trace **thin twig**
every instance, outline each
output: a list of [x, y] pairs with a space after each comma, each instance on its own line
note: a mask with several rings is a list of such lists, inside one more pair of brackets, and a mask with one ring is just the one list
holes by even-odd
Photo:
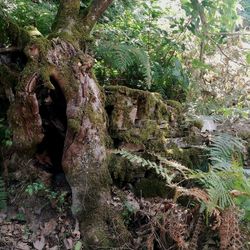
[[223, 50], [219, 44], [214, 41], [211, 37], [208, 37], [217, 47], [220, 51], [221, 53], [222, 54], [229, 60], [237, 64], [245, 67], [249, 67], [249, 66], [245, 64], [234, 60], [227, 55]]
[[0, 53], [6, 53], [19, 51], [22, 49], [19, 47], [8, 47], [6, 48], [0, 48]]

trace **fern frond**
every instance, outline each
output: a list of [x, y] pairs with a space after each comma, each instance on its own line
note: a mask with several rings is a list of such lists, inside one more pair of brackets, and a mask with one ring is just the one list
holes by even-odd
[[190, 175], [190, 179], [196, 179], [198, 183], [200, 183], [206, 190], [209, 196], [209, 201], [206, 205], [208, 212], [210, 213], [217, 207], [224, 209], [233, 205], [234, 205], [233, 198], [231, 192], [235, 187], [239, 180], [243, 185], [245, 176], [244, 178], [243, 170], [239, 171], [237, 170], [239, 169], [232, 166], [226, 169], [222, 167], [216, 166], [216, 168], [210, 168], [208, 172], [197, 171]]
[[212, 143], [209, 149], [209, 157], [212, 162], [212, 165], [219, 165], [222, 167], [229, 167], [234, 159], [237, 158], [239, 159], [244, 151], [245, 150], [244, 141], [241, 139], [228, 134], [222, 133], [214, 136], [212, 136], [211, 141]]
[[151, 85], [152, 78], [151, 75], [151, 68], [149, 56], [147, 52], [143, 50], [136, 47], [131, 47], [129, 51], [130, 51], [131, 55], [133, 55], [134, 59], [134, 60], [136, 63], [138, 65], [142, 67], [142, 72], [145, 78], [147, 86], [150, 87]]
[[166, 184], [170, 184], [172, 180], [174, 177], [174, 175], [169, 172], [168, 169], [161, 165], [159, 165], [154, 162], [152, 162], [141, 157], [130, 153], [126, 151], [120, 150], [122, 151], [117, 151], [115, 152], [128, 160], [132, 163], [139, 164], [147, 169], [151, 169], [155, 171], [156, 174], [166, 181]]
[[142, 72], [145, 78], [148, 88], [150, 87], [151, 83], [151, 67], [148, 53], [144, 50], [140, 48], [125, 44], [114, 44], [110, 42], [106, 42], [102, 44], [97, 45], [96, 52], [97, 57], [99, 57], [104, 60], [104, 63], [117, 70], [122, 73], [126, 71], [131, 67], [134, 66], [139, 68], [141, 67]]

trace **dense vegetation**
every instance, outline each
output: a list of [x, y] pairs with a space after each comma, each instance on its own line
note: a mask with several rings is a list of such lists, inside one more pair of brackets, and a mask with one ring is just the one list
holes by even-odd
[[[250, 7], [247, 0], [182, 0], [178, 1], [142, 0], [87, 1], [70, 0], [1, 0], [0, 5], [0, 174], [0, 234], [5, 235], [0, 241], [0, 249], [114, 249], [231, 249], [250, 249], [250, 182], [248, 177], [250, 165], [250, 69]], [[9, 238], [8, 233], [14, 232], [9, 225], [19, 228], [16, 237]]]

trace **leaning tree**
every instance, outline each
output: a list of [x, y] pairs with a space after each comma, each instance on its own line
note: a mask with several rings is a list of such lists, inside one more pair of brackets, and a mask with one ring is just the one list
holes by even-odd
[[[80, 0], [61, 0], [56, 17], [52, 26], [52, 32], [46, 38], [36, 32], [30, 31], [18, 26], [8, 15], [1, 13], [8, 38], [13, 47], [23, 52], [25, 64], [21, 71], [13, 71], [13, 68], [1, 67], [1, 79], [10, 102], [10, 107], [8, 111], [8, 119], [13, 132], [13, 139], [15, 150], [21, 153], [22, 157], [32, 158], [37, 151], [47, 151], [51, 158], [53, 165], [58, 168], [62, 167], [72, 191], [72, 211], [80, 223], [83, 234], [87, 242], [92, 245], [101, 246], [107, 232], [107, 224], [108, 202], [110, 198], [110, 178], [106, 161], [106, 117], [104, 109], [104, 95], [96, 81], [92, 71], [94, 59], [88, 54], [86, 49], [90, 34], [98, 19], [109, 6], [113, 0], [92, 0], [86, 9], [80, 8]], [[10, 84], [15, 82], [15, 89], [13, 92]]]

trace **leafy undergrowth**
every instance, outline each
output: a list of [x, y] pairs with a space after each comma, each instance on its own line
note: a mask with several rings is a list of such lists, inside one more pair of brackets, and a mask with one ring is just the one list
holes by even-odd
[[164, 180], [169, 191], [167, 195], [167, 199], [144, 200], [133, 197], [132, 201], [132, 205], [128, 202], [126, 206], [129, 216], [128, 224], [130, 228], [134, 233], [140, 246], [144, 246], [145, 249], [218, 249], [222, 250], [233, 249], [249, 249], [249, 238], [243, 233], [242, 229], [249, 220], [248, 213], [249, 208], [246, 202], [249, 200], [250, 190], [249, 179], [245, 175], [242, 166], [242, 154], [244, 151], [244, 143], [241, 139], [225, 134], [220, 134], [211, 136], [210, 144], [207, 148], [207, 155], [210, 162], [206, 170], [196, 169], [189, 169], [181, 164], [158, 157], [157, 163], [152, 162], [137, 155], [124, 151], [116, 152], [132, 163], [153, 172], [162, 180]]
[[[219, 209], [214, 209], [212, 215], [208, 217], [202, 212], [198, 202], [193, 201], [188, 204], [186, 199], [180, 196], [178, 200], [166, 198], [144, 198], [135, 196], [131, 190], [125, 189], [119, 189], [113, 185], [112, 190], [112, 200], [111, 205], [122, 214], [124, 222], [132, 236], [132, 245], [130, 242], [118, 249], [138, 250], [143, 249], [151, 250], [180, 249], [192, 250], [201, 249], [248, 249], [246, 245], [248, 240], [240, 230], [239, 223], [239, 219], [240, 211], [235, 207], [231, 207], [223, 210]], [[79, 250], [82, 249], [81, 236], [78, 223], [73, 218], [70, 211], [70, 203], [71, 197], [69, 193], [64, 197], [63, 205], [60, 205], [58, 198], [66, 191], [62, 191], [66, 187], [60, 187], [60, 192], [57, 187], [53, 187], [56, 191], [52, 191], [41, 182], [36, 182], [28, 185], [16, 186], [10, 193], [8, 210], [4, 212], [0, 213], [0, 249], [5, 250], [15, 249], [19, 250], [40, 249], [60, 250], [69, 249]], [[199, 198], [204, 200], [208, 199], [208, 194], [204, 191], [192, 188], [187, 196]], [[114, 234], [115, 239], [122, 236]], [[52, 192], [57, 193], [50, 199]]]
[[[133, 236], [133, 247], [123, 249], [136, 249], [134, 250], [145, 249], [151, 250], [180, 249], [192, 250], [201, 249], [219, 249], [223, 250], [234, 249], [248, 249], [246, 236], [241, 233], [239, 225], [239, 212], [235, 207], [229, 208], [221, 212], [219, 210], [215, 211], [209, 220], [203, 214], [199, 212], [199, 206], [187, 207], [176, 203], [172, 199], [154, 198], [149, 199], [139, 198], [135, 196], [129, 191], [123, 191], [126, 195], [126, 202], [122, 204], [116, 196], [114, 205], [123, 209], [124, 220]], [[114, 193], [119, 191], [112, 190]]]
[[30, 184], [24, 183], [15, 186], [9, 191], [8, 200], [8, 208], [0, 213], [0, 249], [5, 250], [15, 249], [16, 250], [21, 250], [38, 249], [36, 250], [47, 249], [53, 250], [62, 249], [81, 249], [82, 244], [80, 240], [81, 236], [78, 224], [70, 213], [70, 204], [71, 196], [66, 187], [58, 187], [54, 186], [48, 187], [42, 182], [36, 182]]
[[[207, 150], [210, 166], [206, 171], [189, 169], [180, 163], [165, 159], [154, 153], [156, 162], [152, 162], [130, 153], [123, 151], [117, 151], [119, 155], [133, 163], [156, 174], [160, 181], [165, 180], [167, 198], [155, 198], [147, 199], [140, 197], [136, 197], [128, 183], [124, 189], [112, 188], [112, 206], [122, 214], [124, 222], [132, 236], [132, 245], [129, 241], [122, 247], [117, 249], [132, 249], [136, 250], [143, 249], [153, 250], [178, 249], [190, 250], [205, 249], [218, 249], [222, 250], [233, 249], [249, 249], [249, 231], [245, 225], [249, 219], [249, 202], [250, 187], [249, 180], [245, 177], [242, 167], [242, 155], [245, 143], [240, 139], [227, 134], [211, 135]], [[0, 250], [19, 249], [48, 249], [52, 250], [61, 249], [82, 249], [82, 236], [79, 230], [79, 225], [70, 213], [71, 197], [70, 191], [63, 173], [58, 173], [54, 176], [41, 169], [31, 165], [28, 173], [35, 172], [36, 181], [31, 183], [29, 179], [20, 183], [16, 182], [8, 183], [8, 209], [0, 213]], [[121, 239], [122, 235], [120, 235], [113, 230], [113, 239]], [[114, 229], [110, 220], [110, 229]]]

